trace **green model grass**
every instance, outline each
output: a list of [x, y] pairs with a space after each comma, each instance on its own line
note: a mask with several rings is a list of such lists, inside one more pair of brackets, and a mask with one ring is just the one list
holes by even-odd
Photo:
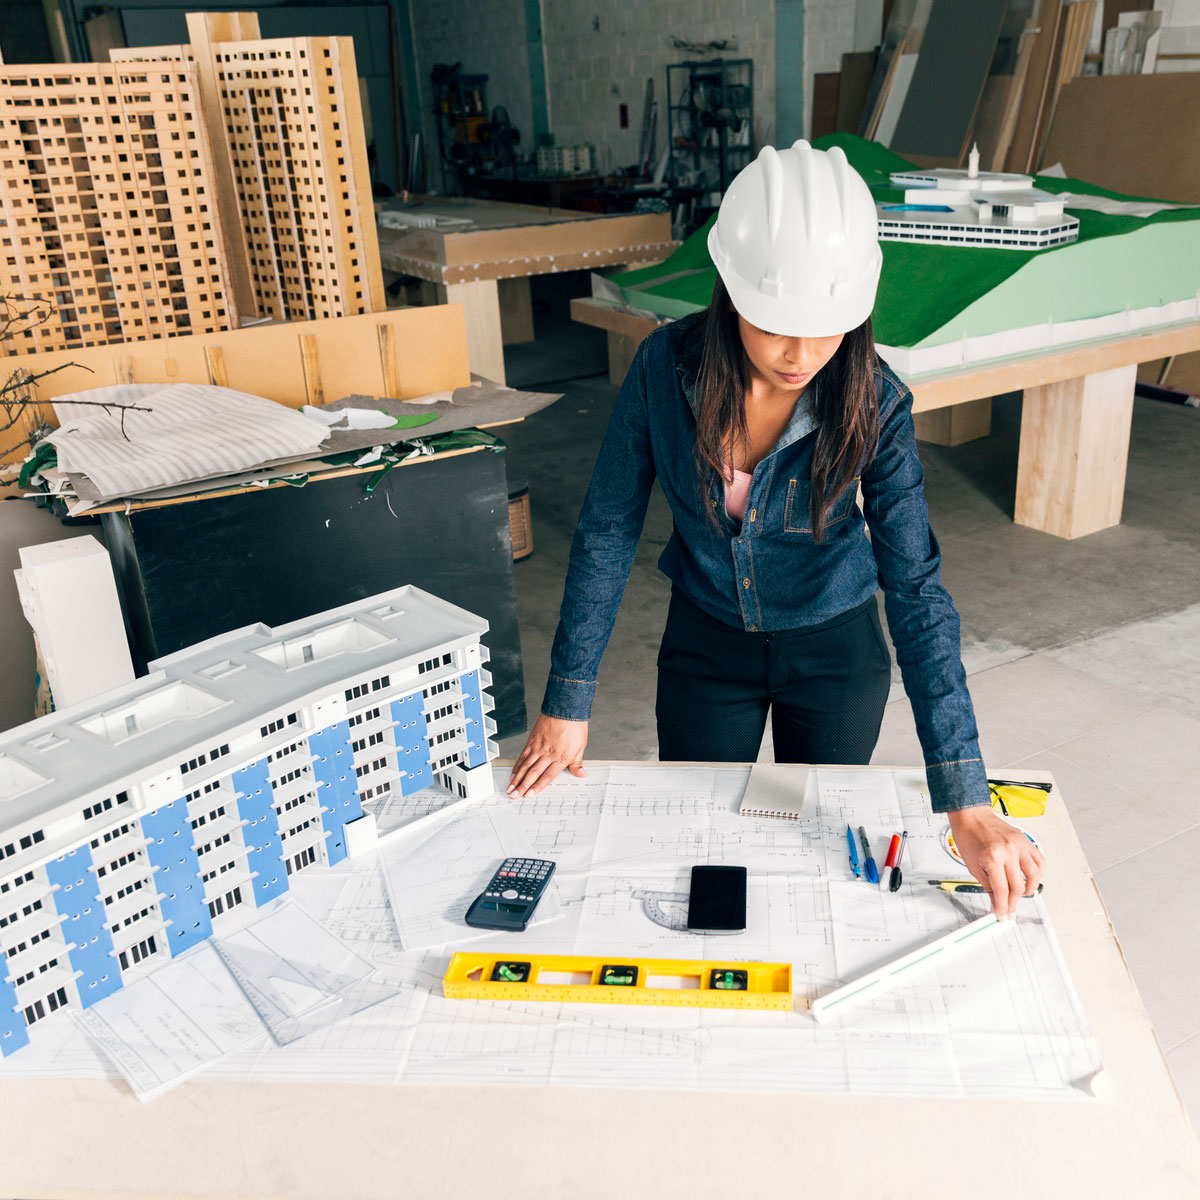
[[[884, 264], [874, 315], [875, 340], [884, 345], [922, 347], [1029, 326], [1083, 319], [1193, 298], [1200, 289], [1200, 208], [1167, 211], [1148, 218], [1075, 210], [1080, 226], [1078, 241], [1041, 252], [882, 241]], [[706, 247], [711, 219], [661, 264], [612, 276], [629, 305], [675, 319], [708, 305], [716, 275]], [[846, 133], [814, 140], [820, 150], [840, 145], [880, 202], [901, 202], [904, 193], [889, 186], [891, 172], [914, 169], [914, 165], [886, 148]], [[1036, 186], [1048, 192], [1091, 194], [1122, 200], [1147, 199], [1123, 195], [1080, 180], [1037, 176]]]

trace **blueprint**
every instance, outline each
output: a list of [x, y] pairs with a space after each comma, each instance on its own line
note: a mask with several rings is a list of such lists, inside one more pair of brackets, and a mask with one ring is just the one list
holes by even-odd
[[[496, 771], [497, 798], [450, 806], [414, 822], [373, 855], [292, 877], [292, 902], [351, 949], [393, 995], [281, 1047], [265, 1036], [207, 1068], [207, 1076], [227, 1079], [505, 1083], [948, 1096], [990, 1095], [1086, 1097], [1101, 1062], [1040, 899], [1023, 900], [1014, 928], [819, 1026], [807, 1012], [809, 1000], [986, 912], [986, 897], [951, 896], [926, 881], [964, 872], [943, 847], [945, 818], [932, 814], [922, 772], [858, 769], [813, 771], [802, 819], [744, 818], [737, 811], [749, 772], [747, 767], [594, 766], [583, 780], [564, 774], [538, 797], [505, 799], [506, 772]], [[440, 983], [453, 952], [497, 949], [522, 953], [786, 961], [792, 963], [796, 1005], [788, 1012], [444, 999]], [[511, 936], [470, 930], [456, 915], [480, 889], [499, 858], [515, 850], [555, 860], [558, 916]], [[699, 935], [685, 929], [689, 868], [700, 862], [748, 867], [747, 929], [734, 934]], [[113, 1071], [74, 1025], [52, 1016], [27, 1048], [0, 1064], [0, 1075], [95, 1075]], [[903, 887], [895, 894], [853, 878], [846, 855], [845, 824], [863, 825], [881, 859], [891, 834], [907, 830]]]

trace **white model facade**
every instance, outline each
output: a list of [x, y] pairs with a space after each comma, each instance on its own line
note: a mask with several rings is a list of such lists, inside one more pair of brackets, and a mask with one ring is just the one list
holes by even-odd
[[1079, 221], [1065, 214], [1063, 198], [1033, 187], [1030, 175], [978, 171], [979, 151], [973, 147], [967, 170], [936, 169], [893, 172], [889, 178], [893, 187], [904, 189], [904, 202], [877, 204], [880, 239], [965, 246], [1036, 250], [1069, 243], [1078, 239]]
[[496, 757], [483, 620], [417, 589], [408, 586], [272, 630], [262, 625], [232, 632], [157, 661], [146, 678], [0, 734], [0, 1050], [5, 1056], [27, 1043], [29, 1025], [62, 1007], [88, 1007], [162, 959], [175, 956], [214, 933], [232, 909], [263, 904], [287, 890], [289, 875], [315, 863], [335, 863], [376, 840], [371, 802], [439, 785], [461, 798], [492, 793], [489, 759]]

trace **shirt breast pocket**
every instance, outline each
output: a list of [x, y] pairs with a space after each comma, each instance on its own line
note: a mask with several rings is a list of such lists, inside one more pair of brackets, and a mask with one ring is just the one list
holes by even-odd
[[[788, 483], [783, 519], [784, 533], [812, 536], [810, 513], [811, 483], [806, 479], [791, 478]], [[848, 519], [854, 513], [859, 477], [855, 476], [849, 483], [828, 514], [825, 526], [826, 535], [836, 525]]]

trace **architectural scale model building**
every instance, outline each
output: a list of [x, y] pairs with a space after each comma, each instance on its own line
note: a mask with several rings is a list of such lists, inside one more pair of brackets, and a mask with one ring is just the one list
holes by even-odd
[[278, 320], [322, 319], [386, 309], [353, 41], [350, 37], [261, 39], [256, 13], [188, 13], [189, 45], [111, 50], [115, 62], [195, 60], [207, 128], [214, 146], [222, 204], [230, 216], [226, 229], [241, 312]]
[[893, 172], [889, 178], [893, 187], [904, 189], [904, 203], [878, 203], [879, 239], [967, 246], [1035, 250], [1066, 244], [1078, 239], [1079, 219], [1064, 214], [1064, 199], [1034, 187], [1031, 175], [979, 171], [979, 148], [972, 149], [967, 170], [936, 169]]
[[0, 1052], [6, 1055], [28, 1043], [28, 1027], [62, 1007], [87, 1008], [137, 976], [210, 936], [237, 910], [261, 905], [287, 891], [290, 875], [314, 864], [333, 864], [377, 843], [376, 815], [403, 823], [406, 803], [430, 808], [430, 798], [407, 799], [428, 788], [443, 789], [443, 802], [492, 793], [490, 759], [496, 757], [483, 620], [414, 587], [405, 587], [274, 629], [261, 625], [225, 634], [155, 662], [148, 677], [0, 734]]
[[5, 353], [20, 354], [238, 327], [217, 205], [212, 150], [200, 113], [196, 69], [186, 62], [158, 64], [79, 64], [0, 67], [0, 293], [46, 304], [51, 311], [42, 323], [28, 322], [3, 344]]

